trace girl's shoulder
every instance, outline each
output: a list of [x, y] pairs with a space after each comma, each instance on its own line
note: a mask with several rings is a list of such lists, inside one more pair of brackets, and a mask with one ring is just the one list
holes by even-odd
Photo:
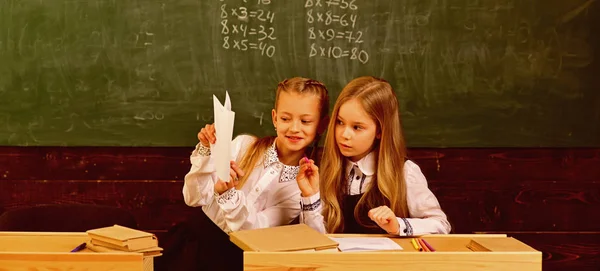
[[426, 178], [422, 172], [420, 168], [416, 163], [412, 161], [407, 159], [404, 164], [404, 177], [408, 185], [409, 184], [426, 184], [427, 182]]
[[412, 160], [406, 159], [404, 163], [404, 167], [406, 172], [406, 169], [415, 170], [419, 170], [420, 172], [420, 167], [414, 162]]
[[260, 138], [253, 135], [247, 134], [240, 134], [233, 140], [233, 144], [235, 149], [235, 153], [237, 153], [237, 160], [242, 159], [251, 148], [258, 148], [260, 155], [266, 153], [270, 146], [273, 144], [275, 137], [266, 137]]
[[257, 139], [255, 136], [247, 134], [240, 134], [233, 139], [232, 143], [233, 149], [232, 151], [238, 162], [242, 158], [252, 145]]
[[253, 143], [258, 139], [256, 136], [249, 134], [241, 134], [237, 136], [233, 139], [234, 144], [238, 144], [242, 146], [248, 146]]

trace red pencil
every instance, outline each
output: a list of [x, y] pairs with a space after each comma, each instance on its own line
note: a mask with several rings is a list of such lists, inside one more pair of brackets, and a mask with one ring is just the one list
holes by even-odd
[[421, 239], [423, 243], [431, 252], [435, 252], [436, 251], [425, 239]]
[[417, 238], [417, 240], [423, 249], [424, 252], [431, 252], [431, 251], [426, 245], [423, 241], [423, 239], [419, 238]]

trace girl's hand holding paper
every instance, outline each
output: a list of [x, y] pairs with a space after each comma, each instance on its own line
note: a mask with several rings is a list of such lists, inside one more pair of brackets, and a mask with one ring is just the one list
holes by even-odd
[[198, 134], [198, 138], [201, 144], [206, 147], [210, 147], [210, 144], [215, 144], [216, 142], [216, 138], [214, 124], [205, 124], [207, 125], [203, 128], [201, 130]]
[[244, 172], [235, 162], [236, 161], [230, 161], [230, 171], [228, 181], [226, 182], [221, 179], [218, 180], [214, 187], [215, 192], [219, 194], [220, 195], [224, 193], [226, 191], [236, 186], [239, 182], [239, 178], [243, 177], [245, 173]]

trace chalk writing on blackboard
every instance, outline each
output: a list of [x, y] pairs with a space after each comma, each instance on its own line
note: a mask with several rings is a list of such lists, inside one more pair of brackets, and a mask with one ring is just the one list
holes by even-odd
[[[306, 14], [306, 21], [310, 27], [308, 29], [308, 38], [311, 43], [308, 57], [329, 58], [338, 59], [343, 58], [347, 58], [358, 61], [365, 65], [369, 60], [369, 56], [368, 52], [360, 47], [364, 42], [363, 31], [357, 27], [357, 23], [359, 7], [354, 0], [329, 0], [325, 1], [317, 0], [306, 0], [305, 4]], [[346, 46], [341, 45], [335, 41], [344, 41]]]
[[271, 58], [273, 57], [277, 49], [273, 41], [277, 40], [275, 27], [273, 23], [276, 15], [274, 11], [269, 10], [271, 0], [258, 0], [255, 6], [250, 5], [247, 0], [243, 1], [242, 6], [228, 5], [227, 1], [219, 0], [219, 2], [223, 2], [220, 7], [220, 21], [222, 40], [222, 47], [227, 50], [236, 50], [246, 52], [258, 52], [261, 56], [265, 56]]

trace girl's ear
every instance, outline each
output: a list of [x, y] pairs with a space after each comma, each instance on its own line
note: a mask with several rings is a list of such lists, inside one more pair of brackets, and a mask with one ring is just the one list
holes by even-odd
[[330, 119], [329, 115], [325, 115], [320, 121], [319, 125], [317, 129], [317, 133], [320, 135], [323, 134], [326, 129], [327, 129]]
[[275, 128], [277, 127], [276, 122], [277, 124], [277, 113], [275, 109], [272, 109], [272, 121]]
[[376, 136], [377, 139], [381, 139], [381, 133], [377, 133]]

